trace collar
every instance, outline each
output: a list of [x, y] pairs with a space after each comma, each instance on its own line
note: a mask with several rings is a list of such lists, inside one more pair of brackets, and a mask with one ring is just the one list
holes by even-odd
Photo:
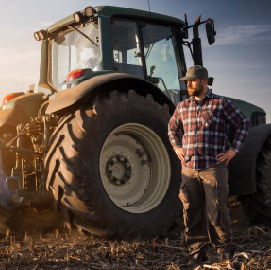
[[[206, 97], [210, 99], [213, 98], [213, 94], [211, 89], [209, 87], [206, 95], [202, 100], [204, 100]], [[190, 96], [188, 100], [191, 102], [191, 101], [195, 101], [195, 97], [193, 96], [191, 96], [191, 98]]]
[[209, 99], [213, 98], [213, 96], [212, 89], [208, 88], [208, 93], [207, 91], [206, 97], [210, 98]]

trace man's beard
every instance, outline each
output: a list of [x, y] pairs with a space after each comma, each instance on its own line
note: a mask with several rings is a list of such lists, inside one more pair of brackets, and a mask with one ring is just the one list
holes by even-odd
[[201, 85], [196, 88], [188, 88], [188, 92], [190, 96], [193, 96], [197, 97], [201, 95], [204, 90], [203, 86]]

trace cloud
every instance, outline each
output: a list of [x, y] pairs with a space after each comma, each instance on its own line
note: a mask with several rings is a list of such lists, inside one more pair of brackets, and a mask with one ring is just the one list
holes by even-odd
[[216, 44], [226, 45], [241, 44], [271, 44], [271, 25], [248, 25], [244, 26], [240, 25], [242, 26], [229, 26], [217, 32], [216, 39]]

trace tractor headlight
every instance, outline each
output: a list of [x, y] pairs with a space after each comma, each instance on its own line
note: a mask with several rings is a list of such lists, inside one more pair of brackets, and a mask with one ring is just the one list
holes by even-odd
[[48, 35], [47, 31], [45, 30], [41, 30], [34, 33], [34, 38], [38, 41], [47, 39]]

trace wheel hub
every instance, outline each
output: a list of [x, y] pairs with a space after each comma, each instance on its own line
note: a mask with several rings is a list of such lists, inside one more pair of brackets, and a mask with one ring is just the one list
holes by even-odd
[[166, 149], [159, 135], [146, 126], [138, 123], [127, 123], [117, 128], [110, 133], [104, 143], [100, 156], [100, 171], [102, 183], [112, 202], [126, 211], [133, 213], [144, 213], [154, 208], [160, 204], [166, 192], [170, 182], [170, 160]]
[[106, 174], [110, 182], [111, 183], [118, 186], [127, 184], [131, 177], [131, 166], [128, 160], [125, 156], [119, 154], [109, 158], [106, 165]]

